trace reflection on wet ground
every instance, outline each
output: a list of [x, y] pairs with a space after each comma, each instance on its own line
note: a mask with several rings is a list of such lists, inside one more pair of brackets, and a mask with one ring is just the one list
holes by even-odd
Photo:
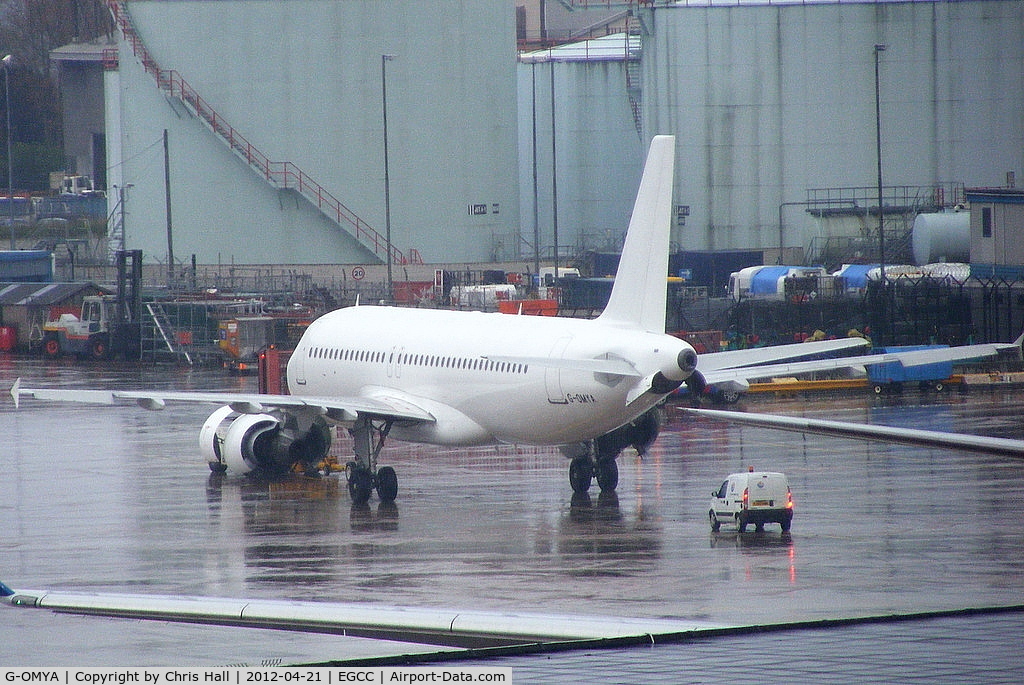
[[[1017, 461], [962, 452], [829, 438], [681, 418], [669, 408], [664, 432], [644, 459], [625, 453], [620, 459], [620, 486], [615, 495], [572, 496], [564, 458], [556, 450], [513, 447], [447, 449], [389, 442], [382, 458], [399, 472], [399, 497], [394, 505], [351, 506], [345, 486], [333, 477], [270, 484], [210, 473], [196, 449], [197, 431], [213, 407], [182, 406], [151, 413], [132, 407], [86, 407], [29, 402], [16, 412], [10, 402], [0, 403], [4, 478], [0, 480], [0, 579], [15, 587], [360, 602], [400, 605], [696, 619], [743, 624], [1019, 603], [1024, 584], [1024, 470]], [[742, 401], [753, 410], [1023, 438], [1019, 414], [1024, 389], [879, 398], [856, 392], [845, 396], [747, 397]], [[797, 505], [791, 536], [770, 525], [763, 533], [710, 532], [706, 515], [711, 492], [727, 474], [750, 466], [787, 472]], [[31, 359], [3, 358], [0, 381], [81, 387], [160, 387], [252, 390], [255, 381], [209, 370], [53, 364]], [[346, 439], [336, 445], [345, 462]]]

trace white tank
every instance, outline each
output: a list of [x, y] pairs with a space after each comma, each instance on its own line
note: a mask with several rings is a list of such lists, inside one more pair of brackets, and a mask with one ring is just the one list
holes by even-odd
[[970, 213], [966, 211], [954, 211], [938, 213], [921, 213], [915, 219], [912, 232], [912, 245], [915, 264], [920, 265], [938, 262], [970, 262]]

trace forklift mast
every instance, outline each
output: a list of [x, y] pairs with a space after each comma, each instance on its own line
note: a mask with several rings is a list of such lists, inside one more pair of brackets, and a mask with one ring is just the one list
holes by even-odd
[[141, 290], [142, 268], [142, 250], [122, 250], [116, 252], [117, 278], [117, 323], [141, 323], [142, 301]]

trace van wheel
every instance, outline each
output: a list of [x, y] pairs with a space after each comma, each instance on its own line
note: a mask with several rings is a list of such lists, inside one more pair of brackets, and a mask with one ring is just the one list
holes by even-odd
[[790, 532], [791, 526], [791, 521], [786, 521], [781, 523], [781, 528], [783, 533], [787, 533]]
[[737, 517], [737, 521], [738, 529], [739, 533], [745, 533], [747, 525], [746, 521]]
[[709, 511], [709, 520], [712, 532], [719, 532], [721, 524], [716, 518], [713, 511]]

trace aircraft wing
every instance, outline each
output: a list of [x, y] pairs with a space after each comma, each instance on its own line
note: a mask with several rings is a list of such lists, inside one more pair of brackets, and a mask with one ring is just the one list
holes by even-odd
[[37, 608], [63, 613], [229, 626], [241, 626], [388, 638], [428, 644], [441, 644], [470, 647], [592, 640], [640, 638], [650, 640], [653, 636], [722, 629], [718, 624], [672, 619], [517, 613], [477, 610], [386, 606], [363, 603], [339, 603], [176, 596], [67, 592], [44, 590], [12, 589], [0, 584], [0, 598], [14, 607]]
[[697, 409], [678, 407], [684, 413], [710, 419], [798, 432], [825, 434], [858, 439], [867, 439], [923, 446], [944, 447], [1024, 458], [1024, 440], [990, 437], [976, 435], [878, 425], [861, 424], [849, 422], [736, 411]]
[[51, 388], [24, 388], [19, 377], [9, 391], [17, 407], [22, 396], [26, 396], [41, 400], [113, 405], [134, 403], [148, 410], [159, 410], [172, 402], [229, 405], [234, 411], [244, 414], [258, 414], [277, 409], [290, 412], [310, 411], [337, 421], [354, 420], [360, 414], [433, 423], [435, 418], [431, 413], [404, 399], [378, 394], [373, 397], [324, 397], [216, 392], [88, 390]]

